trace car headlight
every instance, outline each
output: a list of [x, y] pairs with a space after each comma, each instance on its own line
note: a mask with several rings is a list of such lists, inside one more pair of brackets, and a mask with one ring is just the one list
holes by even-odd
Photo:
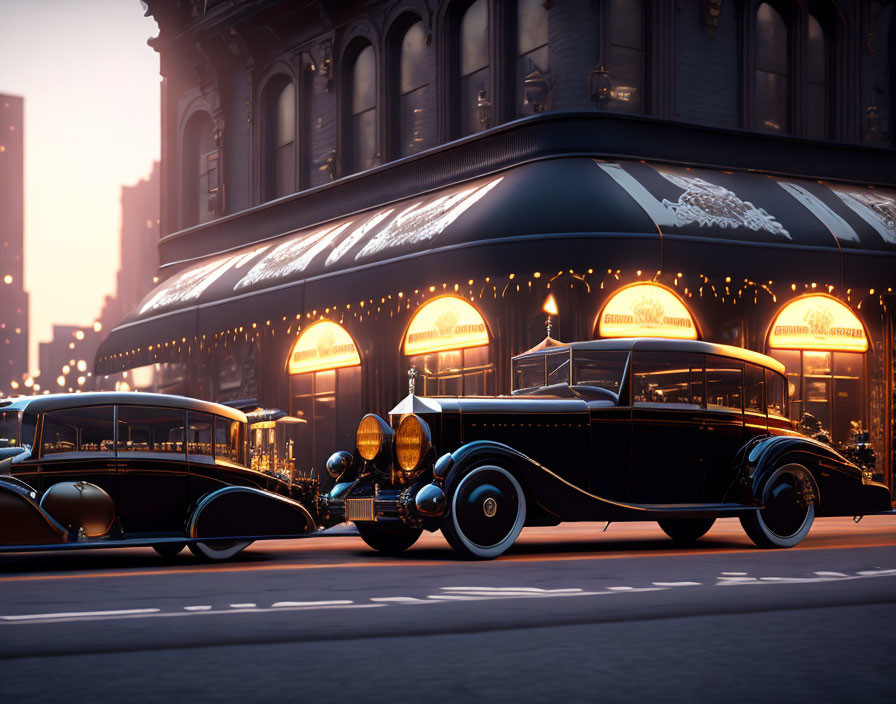
[[385, 434], [384, 430], [391, 432], [391, 430], [381, 418], [374, 414], [368, 414], [362, 418], [357, 430], [356, 437], [356, 445], [359, 453], [364, 460], [371, 461], [376, 458], [382, 448]]
[[431, 447], [431, 436], [428, 424], [418, 416], [411, 414], [402, 419], [395, 436], [396, 458], [399, 465], [404, 472], [409, 473], [417, 469]]

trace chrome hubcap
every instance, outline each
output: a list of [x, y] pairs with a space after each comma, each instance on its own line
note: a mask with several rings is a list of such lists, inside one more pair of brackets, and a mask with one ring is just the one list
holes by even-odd
[[484, 501], [482, 506], [484, 515], [489, 518], [491, 518], [495, 516], [497, 512], [497, 503], [494, 498], [489, 497]]

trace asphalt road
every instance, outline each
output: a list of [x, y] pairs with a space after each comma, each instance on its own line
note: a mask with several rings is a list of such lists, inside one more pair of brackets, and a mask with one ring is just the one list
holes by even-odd
[[384, 558], [369, 551], [356, 536], [343, 535], [254, 544], [235, 561], [213, 565], [197, 563], [188, 552], [167, 563], [148, 550], [104, 550], [61, 555], [33, 554], [0, 557], [0, 701], [312, 700], [317, 701], [639, 701], [896, 701], [896, 517], [867, 517], [858, 527], [846, 519], [822, 519], [799, 548], [783, 551], [754, 550], [735, 520], [721, 520], [694, 549], [678, 549], [652, 524], [605, 525], [579, 524], [526, 531], [511, 553], [494, 562], [459, 562], [439, 535], [426, 536], [402, 558]]

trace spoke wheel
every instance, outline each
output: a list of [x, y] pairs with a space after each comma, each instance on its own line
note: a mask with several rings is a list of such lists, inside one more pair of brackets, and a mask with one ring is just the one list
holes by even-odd
[[525, 496], [518, 481], [504, 468], [488, 465], [476, 468], [463, 477], [454, 490], [450, 500], [451, 511], [442, 526], [442, 531], [450, 545], [462, 556], [475, 559], [492, 559], [502, 554], [515, 542], [525, 524], [526, 510]]
[[210, 540], [212, 541], [197, 542], [189, 543], [189, 549], [196, 557], [202, 560], [215, 561], [228, 560], [250, 545], [254, 541], [242, 541]]
[[712, 518], [685, 519], [666, 519], [658, 521], [660, 528], [674, 541], [680, 544], [686, 545], [693, 544], [708, 532], [716, 520], [713, 516]]
[[171, 559], [178, 555], [183, 550], [187, 543], [177, 542], [167, 542], [153, 545], [153, 550], [159, 555], [165, 558]]
[[764, 508], [745, 515], [740, 519], [746, 533], [757, 546], [765, 548], [784, 548], [796, 546], [808, 533], [815, 518], [815, 506], [803, 498], [800, 475], [807, 470], [800, 465], [790, 464], [776, 470], [768, 482], [763, 497]]
[[418, 539], [422, 532], [422, 528], [414, 528], [400, 524], [382, 524], [363, 522], [355, 523], [361, 537], [368, 546], [381, 553], [394, 555], [403, 552], [412, 546]]

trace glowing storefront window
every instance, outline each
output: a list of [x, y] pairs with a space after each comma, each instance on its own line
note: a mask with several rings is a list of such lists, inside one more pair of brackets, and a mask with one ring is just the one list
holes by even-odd
[[662, 286], [651, 283], [636, 283], [622, 288], [608, 300], [598, 317], [598, 336], [605, 338], [630, 337], [655, 337], [685, 339], [698, 339], [699, 335], [696, 324], [687, 308], [674, 292]]
[[288, 371], [291, 375], [356, 366], [361, 364], [359, 353], [351, 336], [339, 324], [326, 320], [321, 320], [306, 328], [295, 343], [289, 356]]
[[842, 302], [832, 297], [822, 294], [813, 294], [793, 300], [781, 310], [770, 328], [768, 346], [773, 349], [810, 350], [864, 352], [868, 350], [868, 342], [863, 325], [854, 313]]
[[420, 308], [411, 322], [404, 340], [404, 354], [410, 356], [441, 351], [455, 350], [489, 345], [489, 335], [484, 319], [472, 305], [464, 300], [453, 296], [446, 296], [434, 299]]

